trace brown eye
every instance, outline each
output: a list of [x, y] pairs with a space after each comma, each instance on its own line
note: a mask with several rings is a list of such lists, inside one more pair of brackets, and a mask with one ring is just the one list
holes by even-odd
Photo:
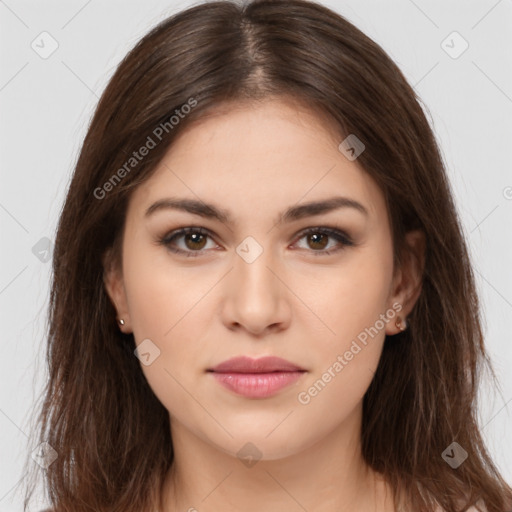
[[[210, 234], [202, 228], [187, 227], [170, 233], [160, 240], [159, 242], [167, 247], [170, 251], [187, 256], [191, 256], [193, 257], [201, 255], [205, 248], [208, 238], [211, 238]], [[179, 239], [183, 240], [183, 244], [181, 248], [177, 247]]]
[[185, 244], [186, 244], [188, 248], [193, 249], [200, 250], [204, 247], [206, 239], [205, 235], [198, 233], [189, 233], [184, 235]]
[[320, 233], [312, 233], [314, 234], [310, 234], [306, 235], [309, 243], [313, 244], [310, 246], [315, 249], [321, 249], [319, 250], [325, 249], [325, 247], [328, 243], [328, 238], [329, 238], [326, 234]]
[[[208, 239], [213, 239], [212, 235], [204, 228], [186, 227], [172, 232], [159, 240], [159, 243], [165, 246], [172, 252], [192, 257], [201, 256], [206, 250]], [[343, 231], [336, 229], [324, 227], [310, 228], [300, 235], [299, 240], [306, 239], [306, 247], [301, 249], [308, 251], [316, 256], [327, 255], [341, 250], [348, 246], [353, 246], [354, 244], [348, 235]], [[180, 248], [178, 243], [181, 239], [183, 242]], [[331, 240], [335, 243], [330, 247]]]
[[[343, 249], [348, 246], [353, 246], [354, 244], [349, 236], [345, 233], [337, 229], [325, 228], [317, 227], [319, 228], [310, 228], [301, 233], [299, 240], [305, 238], [307, 247], [305, 249], [313, 253], [315, 256], [328, 255]], [[326, 250], [330, 243], [330, 239], [334, 240], [333, 246]]]

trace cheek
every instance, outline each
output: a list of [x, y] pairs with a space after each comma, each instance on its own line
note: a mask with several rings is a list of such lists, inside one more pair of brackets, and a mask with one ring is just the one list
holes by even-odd
[[207, 334], [214, 320], [211, 316], [211, 305], [209, 293], [219, 278], [211, 273], [202, 273], [199, 279], [197, 269], [172, 267], [162, 250], [154, 257], [156, 251], [144, 250], [134, 245], [127, 247], [123, 263], [126, 293], [132, 327], [137, 347], [149, 338], [157, 355], [148, 366], [141, 363], [141, 367], [153, 391], [168, 410], [187, 410], [190, 406], [190, 397], [184, 389], [204, 372], [204, 355], [213, 349], [208, 346]]
[[200, 316], [202, 302], [197, 300], [207, 292], [206, 282], [202, 285], [187, 286], [185, 281], [167, 273], [160, 272], [158, 268], [139, 268], [126, 283], [132, 326], [135, 340], [140, 352], [148, 344], [147, 339], [151, 340], [150, 346], [155, 355], [151, 357], [150, 364], [146, 365], [141, 358], [141, 368], [151, 388], [159, 400], [167, 410], [173, 412], [178, 411], [186, 416], [192, 413], [190, 395], [184, 390], [190, 388], [189, 384], [200, 372], [200, 361], [197, 356], [197, 348], [201, 343], [201, 338], [207, 330], [203, 326]]
[[[199, 330], [202, 324], [201, 313], [201, 303], [214, 283], [214, 278], [203, 273], [202, 278], [198, 278], [198, 272], [192, 267], [187, 267], [172, 266], [170, 256], [161, 248], [147, 248], [148, 241], [145, 246], [141, 244], [134, 244], [126, 249], [123, 269], [125, 277], [125, 285], [133, 330], [137, 341], [150, 337], [166, 345], [186, 325], [190, 328]], [[191, 332], [189, 337], [194, 336]]]
[[[323, 331], [325, 334], [317, 339], [314, 349], [315, 372], [301, 390], [307, 394], [302, 402], [316, 403], [315, 407], [325, 408], [324, 413], [331, 415], [337, 413], [328, 411], [329, 405], [336, 402], [340, 404], [337, 414], [343, 415], [360, 401], [370, 384], [379, 361], [385, 337], [386, 318], [390, 322], [394, 316], [394, 310], [390, 310], [388, 302], [392, 278], [392, 248], [382, 244], [379, 251], [376, 244], [375, 250], [366, 250], [352, 255], [350, 260], [335, 271], [331, 270], [322, 278], [315, 280], [314, 293], [310, 292], [309, 298], [312, 305], [311, 309], [319, 312], [319, 316], [326, 327]], [[306, 282], [302, 291], [306, 290]], [[343, 397], [341, 403], [338, 397]]]
[[373, 326], [388, 307], [388, 303], [392, 280], [392, 254], [391, 247], [375, 244], [375, 248], [369, 247], [348, 253], [346, 258], [337, 266], [316, 270], [310, 274], [302, 273], [295, 284], [294, 289], [308, 307], [317, 314], [324, 326], [326, 346], [341, 349], [361, 332]]

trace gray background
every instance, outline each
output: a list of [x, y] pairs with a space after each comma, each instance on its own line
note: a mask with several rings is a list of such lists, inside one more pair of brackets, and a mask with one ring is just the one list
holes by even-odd
[[[96, 102], [123, 55], [153, 26], [165, 16], [192, 4], [188, 1], [123, 1], [75, 0], [42, 2], [14, 0], [0, 0], [0, 133], [0, 220], [1, 242], [0, 279], [0, 309], [2, 333], [0, 365], [0, 512], [21, 510], [20, 483], [24, 458], [33, 447], [27, 446], [31, 410], [46, 378], [44, 337], [50, 268], [43, 238], [54, 239], [56, 223], [77, 154]], [[331, 1], [322, 3], [340, 13], [380, 44], [393, 57], [428, 108], [446, 162], [473, 260], [483, 308], [487, 346], [501, 385], [501, 395], [484, 386], [481, 391], [480, 416], [484, 436], [495, 460], [507, 481], [512, 482], [512, 420], [510, 416], [512, 396], [512, 343], [512, 277], [509, 266], [512, 259], [512, 180], [510, 147], [512, 130], [512, 0], [450, 1], [403, 0], [387, 1]], [[51, 49], [52, 38], [59, 44], [55, 52], [44, 59], [39, 53]], [[465, 42], [451, 33], [456, 30], [470, 46], [459, 56]], [[39, 36], [44, 30], [52, 36]]]

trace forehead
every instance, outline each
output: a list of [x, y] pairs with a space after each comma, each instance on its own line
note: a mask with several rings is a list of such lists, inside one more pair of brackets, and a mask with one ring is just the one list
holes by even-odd
[[[256, 101], [231, 102], [219, 105], [181, 132], [166, 155], [174, 161], [193, 156], [189, 154], [189, 148], [194, 147], [196, 154], [201, 155], [197, 150], [199, 146], [207, 146], [212, 155], [220, 153], [224, 156], [227, 149], [235, 156], [258, 156], [258, 161], [264, 161], [267, 157], [274, 160], [282, 156], [292, 160], [294, 154], [312, 153], [317, 158], [319, 152], [329, 152], [341, 142], [340, 129], [332, 118], [323, 112], [315, 110], [301, 101], [283, 97]], [[297, 146], [298, 142], [304, 142], [304, 146]], [[293, 146], [293, 151], [284, 152]]]
[[357, 162], [348, 160], [338, 149], [342, 136], [333, 121], [324, 114], [312, 110], [303, 104], [279, 99], [260, 102], [223, 105], [187, 127], [174, 141], [151, 178], [137, 188], [132, 197], [131, 206], [141, 209], [149, 203], [169, 195], [205, 200], [220, 205], [229, 205], [231, 210], [242, 215], [253, 216], [260, 211], [276, 212], [294, 203], [324, 199], [336, 195], [343, 195], [366, 204], [368, 210], [380, 216], [385, 208], [383, 197], [377, 185]]

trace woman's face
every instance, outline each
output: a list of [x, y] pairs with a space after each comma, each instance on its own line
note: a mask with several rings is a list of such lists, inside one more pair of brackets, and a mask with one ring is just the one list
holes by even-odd
[[[397, 334], [396, 315], [404, 303], [405, 289], [393, 274], [393, 247], [383, 193], [361, 167], [338, 149], [340, 143], [325, 120], [285, 102], [276, 100], [224, 111], [195, 124], [181, 134], [150, 179], [134, 191], [128, 207], [122, 251], [122, 274], [107, 278], [107, 289], [125, 323], [120, 329], [134, 334], [143, 371], [156, 396], [170, 413], [171, 429], [181, 428], [232, 456], [256, 448], [255, 456], [270, 460], [284, 457], [307, 448], [334, 431], [358, 432], [362, 400], [377, 367], [386, 334]], [[275, 355], [294, 364], [303, 371], [261, 376], [209, 372], [218, 364], [237, 356], [256, 358]], [[165, 205], [172, 200], [198, 203], [193, 212]], [[337, 199], [337, 207], [304, 207]], [[172, 235], [186, 227], [198, 228], [190, 234]], [[213, 212], [229, 217], [220, 220]], [[285, 387], [272, 387], [279, 380]]]

